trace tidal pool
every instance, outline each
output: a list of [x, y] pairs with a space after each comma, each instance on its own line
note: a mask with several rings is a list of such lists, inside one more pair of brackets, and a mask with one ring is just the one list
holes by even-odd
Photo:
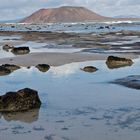
[[[16, 140], [14, 139], [23, 140], [33, 140], [31, 139], [38, 140], [94, 140], [92, 139], [99, 140], [125, 140], [123, 139], [132, 140], [139, 140], [140, 134], [140, 94], [139, 90], [137, 90], [125, 87], [119, 85], [111, 84], [110, 81], [130, 75], [139, 74], [140, 66], [140, 59], [134, 59], [135, 63], [131, 66], [112, 70], [107, 68], [105, 61], [95, 61], [76, 63], [67, 64], [62, 66], [57, 67], [53, 67], [46, 73], [42, 73], [32, 66], [30, 69], [24, 68], [18, 70], [7, 76], [0, 77], [0, 93], [1, 95], [9, 91], [15, 91], [27, 87], [32, 88], [38, 90], [42, 103], [41, 108], [28, 111], [29, 112], [11, 113], [6, 114], [1, 112], [0, 127], [0, 140]], [[100, 70], [94, 73], [89, 73], [79, 70], [87, 65], [91, 65], [96, 67]]]
[[46, 52], [51, 53], [49, 52], [65, 53], [75, 53], [80, 52], [85, 48], [75, 48], [71, 46], [73, 45], [56, 45], [58, 44], [47, 42], [49, 43], [43, 43], [32, 41], [25, 41], [19, 40], [20, 38], [20, 36], [0, 36], [0, 58], [6, 58], [13, 57], [17, 56], [15, 55], [10, 51], [12, 50], [7, 51], [3, 50], [3, 45], [8, 44], [12, 45], [10, 46], [19, 47], [24, 47], [26, 46], [30, 48], [30, 53], [42, 52]]

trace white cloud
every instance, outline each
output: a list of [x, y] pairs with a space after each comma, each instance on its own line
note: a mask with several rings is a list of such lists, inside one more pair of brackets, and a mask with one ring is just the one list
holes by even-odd
[[140, 0], [4, 0], [0, 0], [0, 18], [1, 20], [5, 20], [21, 18], [25, 17], [29, 15], [35, 11], [41, 8], [56, 7], [65, 5], [84, 6], [100, 14], [107, 16], [125, 15], [140, 15]]

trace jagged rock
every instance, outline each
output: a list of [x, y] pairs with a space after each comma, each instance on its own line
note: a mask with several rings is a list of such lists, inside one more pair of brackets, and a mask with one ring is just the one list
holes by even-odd
[[43, 72], [47, 72], [50, 68], [51, 67], [47, 64], [39, 64], [35, 67], [40, 71]]
[[10, 70], [2, 66], [0, 66], [0, 76], [2, 76], [10, 74], [12, 72]]
[[115, 56], [109, 56], [107, 59], [106, 63], [108, 67], [108, 68], [113, 69], [114, 68], [118, 68], [126, 66], [131, 66], [133, 63], [134, 62], [130, 59], [117, 57]]
[[91, 66], [87, 66], [83, 68], [80, 69], [86, 72], [90, 72], [90, 73], [94, 72], [98, 70], [96, 67]]
[[30, 53], [30, 51], [29, 47], [19, 47], [17, 48], [18, 47], [14, 48], [10, 51], [14, 54], [17, 55], [22, 55]]
[[10, 70], [12, 72], [16, 70], [20, 69], [20, 66], [19, 66], [12, 64], [2, 64], [4, 65], [0, 65], [3, 67]]
[[38, 92], [32, 89], [26, 88], [24, 89], [22, 89], [16, 92], [9, 92], [2, 96], [0, 96], [0, 112], [12, 112], [25, 111], [35, 108], [39, 108], [41, 104], [41, 102], [38, 95]]

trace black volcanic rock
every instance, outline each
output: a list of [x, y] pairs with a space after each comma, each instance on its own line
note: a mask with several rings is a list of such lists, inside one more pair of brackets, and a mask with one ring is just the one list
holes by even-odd
[[0, 112], [12, 112], [25, 111], [35, 108], [39, 108], [41, 104], [41, 102], [38, 95], [38, 92], [32, 89], [26, 88], [24, 89], [22, 89], [16, 92], [9, 92], [2, 96], [0, 96]]
[[51, 67], [47, 64], [39, 64], [35, 67], [40, 71], [43, 72], [47, 72], [50, 68]]
[[18, 55], [22, 55], [30, 53], [30, 51], [29, 47], [14, 47], [11, 51], [13, 54]]

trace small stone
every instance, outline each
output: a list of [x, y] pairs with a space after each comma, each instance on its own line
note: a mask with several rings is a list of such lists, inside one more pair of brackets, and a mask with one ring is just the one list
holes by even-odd
[[95, 67], [91, 66], [87, 66], [83, 68], [80, 70], [84, 70], [83, 71], [92, 73], [97, 71], [98, 69]]
[[43, 72], [47, 72], [50, 68], [51, 67], [47, 64], [39, 64], [35, 67], [40, 71]]

